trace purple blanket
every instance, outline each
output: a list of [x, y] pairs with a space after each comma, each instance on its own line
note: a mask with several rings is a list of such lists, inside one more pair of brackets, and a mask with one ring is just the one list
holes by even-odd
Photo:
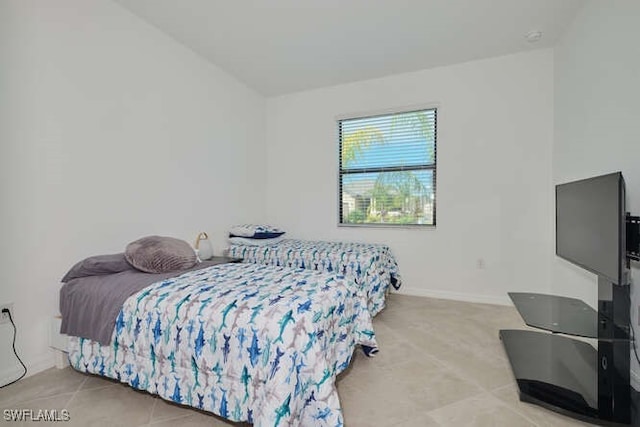
[[110, 344], [117, 316], [127, 298], [152, 284], [169, 278], [176, 277], [188, 271], [197, 270], [226, 262], [226, 260], [216, 259], [202, 262], [189, 269], [167, 273], [157, 274], [146, 273], [136, 270], [129, 270], [114, 274], [84, 277], [73, 279], [63, 285], [60, 291], [60, 311], [62, 316], [61, 333], [68, 335], [90, 339], [104, 345]]

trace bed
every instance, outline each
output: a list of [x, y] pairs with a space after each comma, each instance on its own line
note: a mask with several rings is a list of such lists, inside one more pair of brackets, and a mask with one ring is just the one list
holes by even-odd
[[299, 240], [296, 239], [284, 239], [274, 244], [262, 245], [258, 246], [254, 245], [231, 243], [228, 252], [229, 256], [242, 258], [244, 263], [255, 263], [268, 265], [310, 269], [328, 273], [341, 274], [354, 281], [367, 294], [367, 305], [370, 313], [373, 317], [384, 308], [386, 295], [391, 286], [398, 290], [402, 284], [397, 263], [388, 246], [377, 244]]
[[[90, 338], [74, 336], [69, 339], [69, 362], [76, 370], [111, 378], [177, 403], [208, 411], [230, 420], [248, 422], [258, 426], [277, 426], [294, 425], [335, 426], [344, 424], [335, 382], [336, 375], [348, 367], [356, 345], [372, 350], [377, 347], [364, 293], [342, 276], [308, 270], [252, 264], [228, 263], [189, 271], [177, 277], [165, 278], [141, 289], [126, 299], [115, 320], [111, 339], [106, 344]], [[74, 299], [76, 305], [111, 294], [102, 286], [85, 287], [99, 291], [99, 296], [82, 295], [82, 283], [77, 279], [68, 283], [73, 288], [65, 290], [65, 299]], [[74, 302], [65, 305], [67, 313]]]

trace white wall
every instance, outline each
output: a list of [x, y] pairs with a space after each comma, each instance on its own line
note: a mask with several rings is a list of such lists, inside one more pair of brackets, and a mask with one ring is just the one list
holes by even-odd
[[[114, 3], [104, 0], [5, 0], [0, 3], [0, 175], [1, 194], [0, 229], [2, 253], [0, 257], [0, 303], [14, 302], [14, 317], [19, 328], [18, 351], [34, 371], [53, 364], [47, 345], [48, 319], [57, 312], [59, 279], [75, 261], [92, 254], [120, 252], [128, 242], [147, 234], [171, 235], [192, 241], [200, 230], [211, 232], [217, 250], [223, 248], [224, 233], [233, 222], [258, 221], [264, 216], [264, 98]], [[0, 383], [13, 374], [18, 365], [10, 351], [11, 328], [0, 324]]]
[[[551, 251], [552, 213], [551, 159], [553, 123], [553, 54], [550, 49], [530, 52], [309, 91], [267, 99], [267, 140], [268, 154], [267, 217], [269, 221], [285, 228], [291, 236], [314, 239], [367, 241], [387, 243], [396, 255], [404, 281], [403, 293], [503, 303], [508, 291], [547, 291], [550, 283], [549, 260]], [[438, 120], [437, 225], [434, 229], [386, 229], [337, 227], [337, 165], [336, 116], [432, 103], [440, 104]], [[485, 269], [478, 269], [478, 258], [484, 259]]]
[[[622, 170], [626, 182], [627, 210], [640, 215], [640, 43], [640, 2], [627, 0], [611, 0], [606, 2], [592, 1], [584, 7], [555, 50], [555, 129], [553, 159], [553, 178], [556, 183]], [[597, 284], [595, 276], [556, 258], [553, 263], [553, 292], [583, 299], [597, 307]], [[638, 287], [640, 275], [636, 264], [632, 270], [632, 323], [639, 332], [637, 306], [640, 302]], [[639, 375], [640, 367], [632, 356], [632, 374], [635, 388], [640, 389]]]

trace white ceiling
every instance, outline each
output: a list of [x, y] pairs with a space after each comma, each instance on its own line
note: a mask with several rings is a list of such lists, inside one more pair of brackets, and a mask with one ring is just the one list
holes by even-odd
[[[135, 14], [159, 28], [264, 95], [269, 96], [445, 65], [532, 49], [553, 46], [586, 0], [115, 0]], [[542, 40], [532, 45], [525, 41], [524, 34], [535, 29], [545, 32]]]

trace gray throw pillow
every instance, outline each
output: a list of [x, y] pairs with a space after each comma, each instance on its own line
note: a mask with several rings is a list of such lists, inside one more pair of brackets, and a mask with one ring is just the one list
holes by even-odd
[[149, 273], [163, 273], [187, 269], [192, 267], [196, 264], [197, 260], [196, 254], [189, 244], [182, 240], [170, 237], [156, 236], [148, 236], [132, 242], [126, 247], [125, 254], [126, 260], [138, 270]]
[[127, 261], [124, 253], [119, 253], [117, 254], [103, 255], [93, 256], [85, 259], [79, 262], [72, 267], [61, 280], [63, 282], [67, 282], [73, 279], [82, 277], [112, 274], [134, 269]]

